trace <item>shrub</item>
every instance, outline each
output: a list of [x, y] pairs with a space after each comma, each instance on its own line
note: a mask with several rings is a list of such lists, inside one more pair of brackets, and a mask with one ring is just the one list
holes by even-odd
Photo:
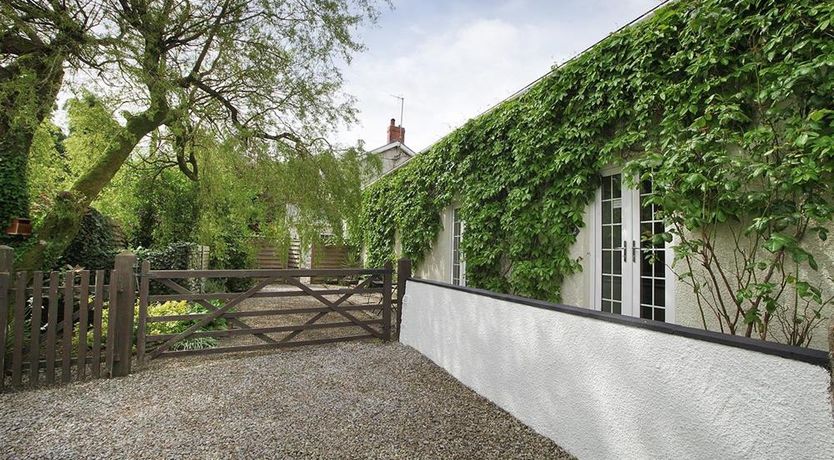
[[[196, 314], [208, 313], [205, 307], [182, 300], [183, 301], [169, 301], [162, 303], [156, 303], [148, 305], [148, 316], [151, 317]], [[177, 334], [184, 331], [196, 322], [193, 321], [148, 322], [146, 330], [147, 335]], [[216, 347], [220, 342], [212, 337], [192, 337], [181, 341], [172, 346], [171, 350], [198, 349]], [[107, 343], [109, 316], [109, 308], [104, 308], [102, 312], [102, 324], [101, 339], [102, 343]], [[214, 321], [199, 329], [199, 331], [218, 330], [225, 330], [227, 326], [226, 320], [221, 318]], [[134, 337], [139, 327], [139, 306], [137, 302], [134, 311]], [[94, 332], [92, 328], [88, 328], [86, 340], [87, 345], [92, 346], [94, 338]], [[79, 325], [76, 323], [73, 336], [73, 344], [77, 346], [79, 335]]]
[[151, 249], [140, 248], [136, 250], [137, 257], [140, 261], [149, 260], [151, 269], [160, 270], [181, 270], [188, 269], [191, 253], [195, 251], [198, 245], [190, 242], [175, 242], [161, 248]]
[[[242, 269], [252, 267], [253, 253], [252, 245], [242, 231], [235, 231], [222, 234], [220, 244], [211, 251], [210, 269]], [[226, 278], [225, 283], [226, 289], [230, 292], [235, 292], [244, 291], [252, 286], [252, 279], [248, 278]]]
[[56, 268], [68, 265], [82, 267], [87, 270], [112, 269], [114, 265], [115, 254], [117, 250], [112, 225], [108, 218], [92, 207], [83, 218], [79, 232], [56, 264]]

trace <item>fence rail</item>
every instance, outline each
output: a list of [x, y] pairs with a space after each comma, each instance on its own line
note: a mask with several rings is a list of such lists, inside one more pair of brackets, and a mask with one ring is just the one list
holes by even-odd
[[[161, 357], [271, 349], [370, 338], [391, 340], [392, 284], [393, 269], [389, 263], [382, 269], [289, 269], [225, 270], [151, 270], [148, 263], [144, 262], [140, 273], [138, 330], [137, 335], [137, 361], [142, 365], [148, 360]], [[257, 281], [254, 286], [244, 292], [198, 293], [192, 292], [176, 281], [195, 277], [208, 278], [250, 278]], [[320, 303], [322, 307], [259, 310], [261, 311], [236, 311], [235, 307], [251, 298], [283, 298], [300, 296], [311, 298]], [[152, 301], [192, 301], [204, 307], [207, 313], [151, 316], [148, 311]], [[263, 343], [241, 345], [237, 344], [190, 350], [174, 349], [176, 345], [190, 339], [205, 338], [228, 338], [238, 336], [251, 336]], [[263, 327], [254, 327], [240, 318], [245, 318], [315, 313], [306, 322], [298, 324], [273, 324]], [[353, 287], [317, 289], [299, 281], [300, 277], [365, 278]], [[173, 334], [148, 334], [148, 324], [171, 321], [189, 321], [194, 323], [184, 331]], [[322, 339], [297, 339], [303, 332], [324, 329], [360, 329], [361, 335], [344, 335]], [[381, 305], [345, 305], [349, 298], [358, 294], [382, 294]], [[382, 319], [360, 319], [350, 312], [374, 310], [382, 309]], [[230, 322], [234, 329], [218, 330], [201, 330], [218, 319]], [[269, 285], [279, 282], [297, 289], [288, 291], [263, 290]], [[151, 283], [175, 292], [174, 294], [150, 294]], [[328, 314], [334, 314], [347, 321], [325, 323], [320, 321]], [[381, 282], [382, 287], [372, 287], [375, 281]]]
[[[84, 380], [129, 375], [134, 354], [139, 365], [153, 358], [286, 348], [372, 338], [388, 341], [394, 334], [398, 335], [404, 280], [410, 276], [410, 263], [400, 261], [398, 285], [393, 285], [394, 270], [389, 262], [384, 268], [355, 269], [151, 270], [147, 261], [138, 268], [136, 256], [127, 252], [118, 255], [112, 270], [74, 270], [43, 272], [13, 271], [12, 248], [0, 246], [0, 392]], [[191, 292], [186, 281], [194, 278], [250, 278], [252, 286], [243, 292]], [[203, 308], [187, 314], [149, 314], [149, 307], [170, 301], [185, 301]], [[176, 345], [187, 339], [216, 340], [220, 345], [203, 349], [177, 349]], [[306, 285], [299, 280], [303, 277], [337, 279], [344, 284], [337, 286]], [[247, 299], [275, 299], [275, 304], [253, 310], [238, 307]], [[150, 325], [183, 321], [188, 328], [174, 331]], [[216, 330], [204, 329], [205, 325], [222, 319], [228, 327]], [[282, 304], [293, 299], [306, 297], [317, 304]], [[350, 298], [361, 295], [374, 301], [363, 304], [350, 303]], [[281, 283], [281, 289], [267, 288], [274, 283]], [[240, 338], [256, 343], [240, 343]]]

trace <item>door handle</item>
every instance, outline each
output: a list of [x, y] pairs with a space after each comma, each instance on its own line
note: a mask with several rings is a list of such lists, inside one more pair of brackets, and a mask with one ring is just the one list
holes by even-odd
[[627, 263], [628, 255], [628, 242], [626, 241], [624, 241], [624, 246], [621, 248], [623, 252], [623, 262], [626, 263]]
[[636, 262], [637, 261], [637, 257], [636, 255], [639, 249], [636, 244], [636, 241], [632, 240], [632, 262]]

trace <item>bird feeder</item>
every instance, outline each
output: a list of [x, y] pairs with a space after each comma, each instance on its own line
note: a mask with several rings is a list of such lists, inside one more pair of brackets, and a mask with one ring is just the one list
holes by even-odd
[[9, 226], [6, 230], [6, 234], [12, 236], [30, 236], [32, 229], [31, 220], [24, 218], [12, 218]]

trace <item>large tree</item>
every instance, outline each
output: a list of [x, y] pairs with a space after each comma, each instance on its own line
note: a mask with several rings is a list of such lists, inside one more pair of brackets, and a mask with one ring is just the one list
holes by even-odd
[[88, 32], [99, 19], [99, 6], [90, 2], [46, 0], [4, 0], [0, 6], [0, 182], [0, 230], [5, 229], [12, 217], [28, 217], [29, 198], [26, 185], [28, 155], [37, 128], [52, 111], [64, 78], [66, 66], [78, 67], [92, 61], [96, 43]]
[[313, 156], [324, 131], [336, 123], [354, 118], [349, 99], [342, 96], [338, 62], [347, 60], [362, 46], [353, 39], [353, 29], [361, 20], [374, 17], [375, 10], [368, 0], [297, 0], [293, 1], [265, 0], [254, 2], [246, 0], [193, 1], [189, 0], [108, 0], [102, 3], [102, 19], [95, 32], [112, 38], [101, 37], [99, 59], [93, 67], [99, 70], [91, 80], [106, 97], [124, 109], [108, 129], [111, 141], [95, 154], [95, 163], [68, 190], [58, 196], [18, 261], [17, 267], [32, 269], [50, 265], [66, 248], [78, 230], [84, 212], [134, 151], [153, 132], [170, 139], [180, 169], [193, 179], [198, 176], [197, 161], [191, 146], [196, 125], [221, 137], [234, 136], [252, 146], [252, 150], [288, 160]]

